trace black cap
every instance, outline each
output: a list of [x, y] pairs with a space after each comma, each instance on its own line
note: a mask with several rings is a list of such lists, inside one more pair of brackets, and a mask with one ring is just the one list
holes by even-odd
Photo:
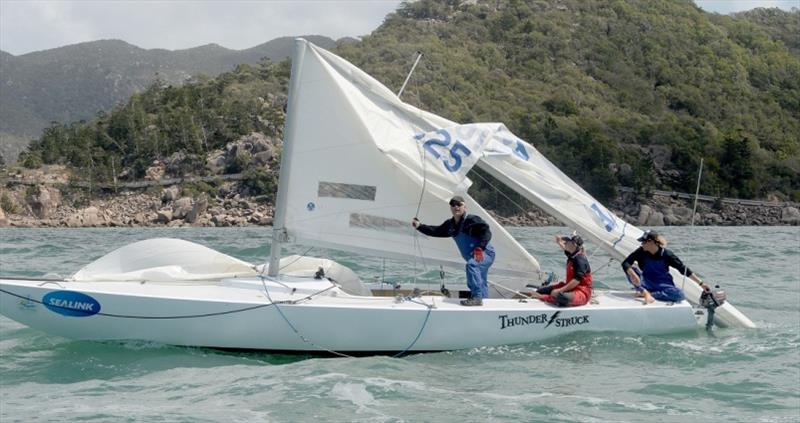
[[571, 236], [563, 236], [561, 237], [562, 241], [568, 242], [567, 241], [575, 243], [579, 247], [583, 245], [583, 242], [582, 238], [578, 235], [575, 235]]
[[638, 238], [637, 241], [642, 242], [649, 240], [653, 240], [656, 241], [659, 236], [660, 235], [656, 232], [651, 230], [646, 230], [641, 237]]
[[451, 198], [449, 202], [449, 205], [453, 206], [454, 205], [459, 205], [465, 203], [464, 198], [461, 196], [456, 195]]

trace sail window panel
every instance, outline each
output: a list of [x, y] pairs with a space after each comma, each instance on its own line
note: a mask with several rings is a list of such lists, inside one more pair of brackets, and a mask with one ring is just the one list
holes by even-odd
[[377, 188], [374, 186], [351, 184], [328, 182], [319, 182], [318, 187], [318, 196], [320, 197], [343, 198], [360, 200], [375, 201], [376, 192]]
[[406, 221], [361, 213], [351, 213], [349, 223], [350, 227], [364, 229], [376, 230], [386, 232], [391, 232], [406, 235], [412, 232], [411, 225]]

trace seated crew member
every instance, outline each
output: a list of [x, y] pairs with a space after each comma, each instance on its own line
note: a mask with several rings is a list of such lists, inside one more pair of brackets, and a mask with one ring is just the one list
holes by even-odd
[[[631, 253], [621, 264], [629, 280], [645, 299], [645, 305], [655, 301], [680, 302], [685, 298], [683, 291], [675, 286], [672, 276], [669, 271], [670, 266], [685, 274], [691, 279], [696, 282], [705, 290], [711, 289], [706, 285], [670, 250], [665, 248], [667, 242], [664, 237], [653, 231], [647, 230], [638, 240], [642, 245]], [[638, 264], [641, 274], [633, 267], [634, 261]]]
[[552, 285], [538, 288], [531, 296], [540, 300], [563, 307], [584, 305], [588, 303], [592, 294], [592, 275], [588, 260], [584, 251], [582, 238], [576, 234], [572, 236], [556, 236], [555, 241], [564, 252], [567, 258], [566, 267], [566, 276], [565, 281]]

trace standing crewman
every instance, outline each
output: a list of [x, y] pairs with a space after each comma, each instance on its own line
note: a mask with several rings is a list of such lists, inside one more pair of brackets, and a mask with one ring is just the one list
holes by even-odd
[[466, 270], [467, 284], [471, 293], [471, 298], [459, 302], [464, 306], [483, 306], [482, 298], [489, 298], [488, 283], [488, 271], [494, 261], [495, 251], [490, 243], [491, 235], [489, 225], [478, 216], [467, 214], [464, 199], [460, 196], [454, 196], [449, 202], [450, 210], [453, 217], [447, 220], [437, 227], [421, 224], [416, 216], [412, 221], [412, 226], [420, 232], [428, 236], [445, 238], [452, 237], [466, 263]]

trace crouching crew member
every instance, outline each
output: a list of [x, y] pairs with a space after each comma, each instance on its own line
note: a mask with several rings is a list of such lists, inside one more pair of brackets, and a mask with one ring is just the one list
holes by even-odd
[[[669, 271], [669, 267], [673, 267], [700, 285], [702, 289], [709, 290], [708, 286], [703, 283], [672, 251], [666, 248], [667, 241], [664, 237], [653, 231], [647, 230], [638, 240], [642, 245], [631, 253], [621, 264], [629, 280], [644, 299], [646, 305], [656, 300], [668, 302], [681, 302], [685, 297], [683, 291], [675, 286], [672, 276]], [[638, 263], [641, 273], [633, 266], [634, 262]]]
[[555, 241], [564, 252], [567, 258], [566, 267], [566, 280], [553, 285], [538, 288], [531, 296], [545, 302], [564, 307], [579, 306], [587, 304], [591, 298], [592, 292], [592, 276], [590, 266], [584, 251], [582, 238], [577, 235], [571, 236], [556, 236]]

